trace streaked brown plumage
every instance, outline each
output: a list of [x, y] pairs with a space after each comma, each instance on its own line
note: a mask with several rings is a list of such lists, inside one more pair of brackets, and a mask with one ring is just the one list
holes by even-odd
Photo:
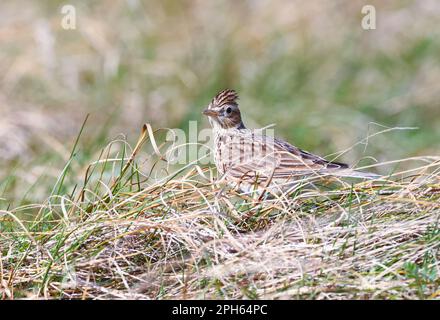
[[348, 168], [346, 164], [328, 161], [320, 157], [302, 150], [282, 140], [264, 135], [260, 130], [251, 130], [246, 128], [243, 123], [240, 110], [237, 103], [238, 97], [236, 91], [227, 89], [222, 91], [215, 96], [203, 114], [208, 116], [214, 135], [214, 160], [219, 174], [229, 183], [239, 184], [242, 189], [246, 190], [255, 185], [259, 188], [275, 187], [283, 190], [293, 182], [303, 177], [314, 175], [318, 176], [329, 175], [365, 178], [372, 178], [377, 176], [367, 173], [359, 172]]

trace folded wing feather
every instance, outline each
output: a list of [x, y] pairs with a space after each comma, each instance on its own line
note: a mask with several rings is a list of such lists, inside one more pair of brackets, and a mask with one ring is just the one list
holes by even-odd
[[334, 171], [340, 169], [346, 169], [347, 165], [340, 163], [330, 162], [322, 158], [295, 147], [284, 141], [249, 131], [247, 134], [235, 135], [231, 135], [227, 137], [222, 137], [225, 139], [219, 148], [217, 158], [222, 160], [217, 167], [222, 169], [222, 174], [224, 173], [235, 178], [244, 180], [253, 179], [257, 177], [263, 181], [269, 179], [288, 179], [297, 176], [308, 175], [312, 173], [326, 173], [326, 171]]

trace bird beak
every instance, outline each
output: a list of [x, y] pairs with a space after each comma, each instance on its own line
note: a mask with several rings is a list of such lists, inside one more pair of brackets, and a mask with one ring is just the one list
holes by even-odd
[[211, 109], [205, 109], [202, 113], [207, 116], [216, 117], [218, 117], [219, 113], [218, 115], [218, 112]]

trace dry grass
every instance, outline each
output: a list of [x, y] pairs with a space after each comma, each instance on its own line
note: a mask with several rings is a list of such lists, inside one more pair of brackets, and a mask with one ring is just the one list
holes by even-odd
[[0, 211], [2, 231], [0, 235], [0, 294], [7, 299], [27, 298], [108, 299], [261, 299], [297, 299], [383, 299], [437, 299], [440, 294], [440, 265], [439, 260], [440, 234], [438, 226], [440, 214], [440, 157], [421, 157], [397, 161], [413, 167], [412, 171], [396, 172], [383, 180], [351, 184], [341, 180], [317, 187], [300, 187], [290, 196], [261, 199], [236, 192], [215, 184], [215, 174], [209, 169], [192, 164], [174, 171], [159, 156], [165, 145], [158, 144], [155, 152], [148, 153], [145, 142], [155, 138], [145, 131], [138, 144], [132, 150], [124, 140], [114, 141], [103, 151], [100, 159], [84, 169], [85, 183], [70, 194], [59, 193], [65, 173], [60, 175], [51, 197], [43, 205], [28, 205]]

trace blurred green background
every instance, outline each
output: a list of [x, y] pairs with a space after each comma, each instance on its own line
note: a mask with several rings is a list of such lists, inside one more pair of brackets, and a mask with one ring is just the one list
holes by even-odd
[[[69, 178], [72, 186], [83, 178], [84, 169], [110, 140], [123, 133], [131, 143], [136, 142], [142, 124], [149, 121], [154, 127], [187, 128], [189, 120], [201, 120], [199, 128], [209, 126], [200, 113], [218, 91], [227, 87], [238, 90], [246, 124], [250, 127], [260, 127], [276, 122], [276, 134], [305, 149], [324, 156], [347, 148], [371, 134], [389, 127], [417, 127], [417, 130], [392, 131], [372, 137], [366, 145], [358, 145], [338, 159], [350, 163], [371, 164], [374, 160], [383, 161], [422, 155], [439, 155], [440, 140], [440, 2], [435, 0], [345, 1], [152, 1], [130, 0], [102, 1], [10, 1], [0, 2], [0, 209], [24, 203], [44, 201], [66, 163], [85, 116], [90, 113]], [[361, 29], [361, 8], [367, 4], [375, 5], [377, 12], [377, 30]], [[65, 3], [76, 7], [76, 30], [63, 30], [61, 8]]]

